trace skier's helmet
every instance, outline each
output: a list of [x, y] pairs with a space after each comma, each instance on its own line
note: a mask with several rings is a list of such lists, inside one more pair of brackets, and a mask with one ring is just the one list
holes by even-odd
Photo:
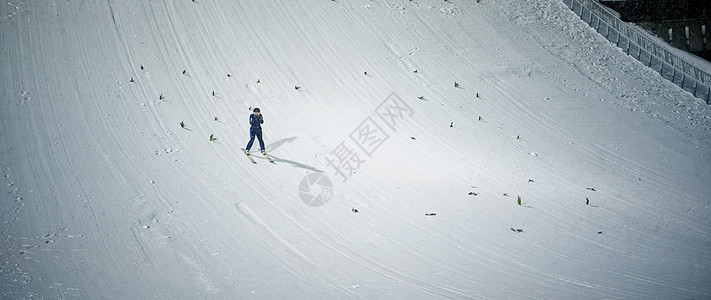
[[255, 108], [254, 107], [253, 112], [257, 113], [261, 111], [260, 110], [259, 108]]

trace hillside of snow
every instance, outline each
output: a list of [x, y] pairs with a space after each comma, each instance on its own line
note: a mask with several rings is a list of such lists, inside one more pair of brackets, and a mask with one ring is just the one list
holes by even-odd
[[[711, 299], [711, 108], [608, 43], [557, 0], [493, 0], [181, 1], [11, 1], [0, 4], [0, 161], [1, 195], [0, 298], [7, 299], [259, 299], [432, 298], [523, 299]], [[249, 114], [258, 106], [264, 115], [264, 139], [274, 164], [257, 154], [253, 165], [241, 151], [249, 139]]]

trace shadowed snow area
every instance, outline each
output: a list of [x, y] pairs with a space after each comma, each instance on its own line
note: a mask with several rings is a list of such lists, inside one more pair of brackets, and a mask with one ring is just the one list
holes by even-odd
[[[0, 298], [97, 299], [252, 299], [402, 299], [475, 298], [498, 299], [711, 299], [711, 108], [602, 39], [558, 0], [235, 1], [231, 0], [163, 1], [11, 1], [0, 4], [0, 201]], [[249, 115], [255, 106], [262, 110], [264, 139], [273, 164], [252, 148], [254, 164], [242, 152], [249, 138]]]

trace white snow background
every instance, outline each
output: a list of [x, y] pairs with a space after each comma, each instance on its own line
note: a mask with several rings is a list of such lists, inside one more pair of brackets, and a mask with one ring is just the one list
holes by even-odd
[[[11, 1], [0, 4], [0, 195], [0, 299], [277, 299], [410, 299], [457, 298], [524, 299], [711, 299], [711, 108], [606, 42], [558, 0], [406, 0], [266, 1], [205, 0], [189, 1], [89, 0]], [[412, 115], [399, 119], [396, 128], [383, 127], [389, 138], [368, 157], [349, 137], [367, 117], [380, 123], [376, 109], [393, 92], [411, 108]], [[262, 108], [267, 149], [277, 162], [272, 165], [257, 154], [253, 165], [239, 150], [248, 141], [250, 107]], [[297, 190], [304, 176], [320, 171], [333, 182], [333, 197], [321, 208], [304, 205]], [[360, 152], [361, 165], [344, 179], [327, 163], [342, 141]]]

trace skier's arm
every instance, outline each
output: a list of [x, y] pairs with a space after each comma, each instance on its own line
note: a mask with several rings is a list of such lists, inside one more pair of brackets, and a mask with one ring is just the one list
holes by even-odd
[[264, 122], [263, 117], [264, 116], [260, 114], [259, 117], [259, 121], [262, 125]]

